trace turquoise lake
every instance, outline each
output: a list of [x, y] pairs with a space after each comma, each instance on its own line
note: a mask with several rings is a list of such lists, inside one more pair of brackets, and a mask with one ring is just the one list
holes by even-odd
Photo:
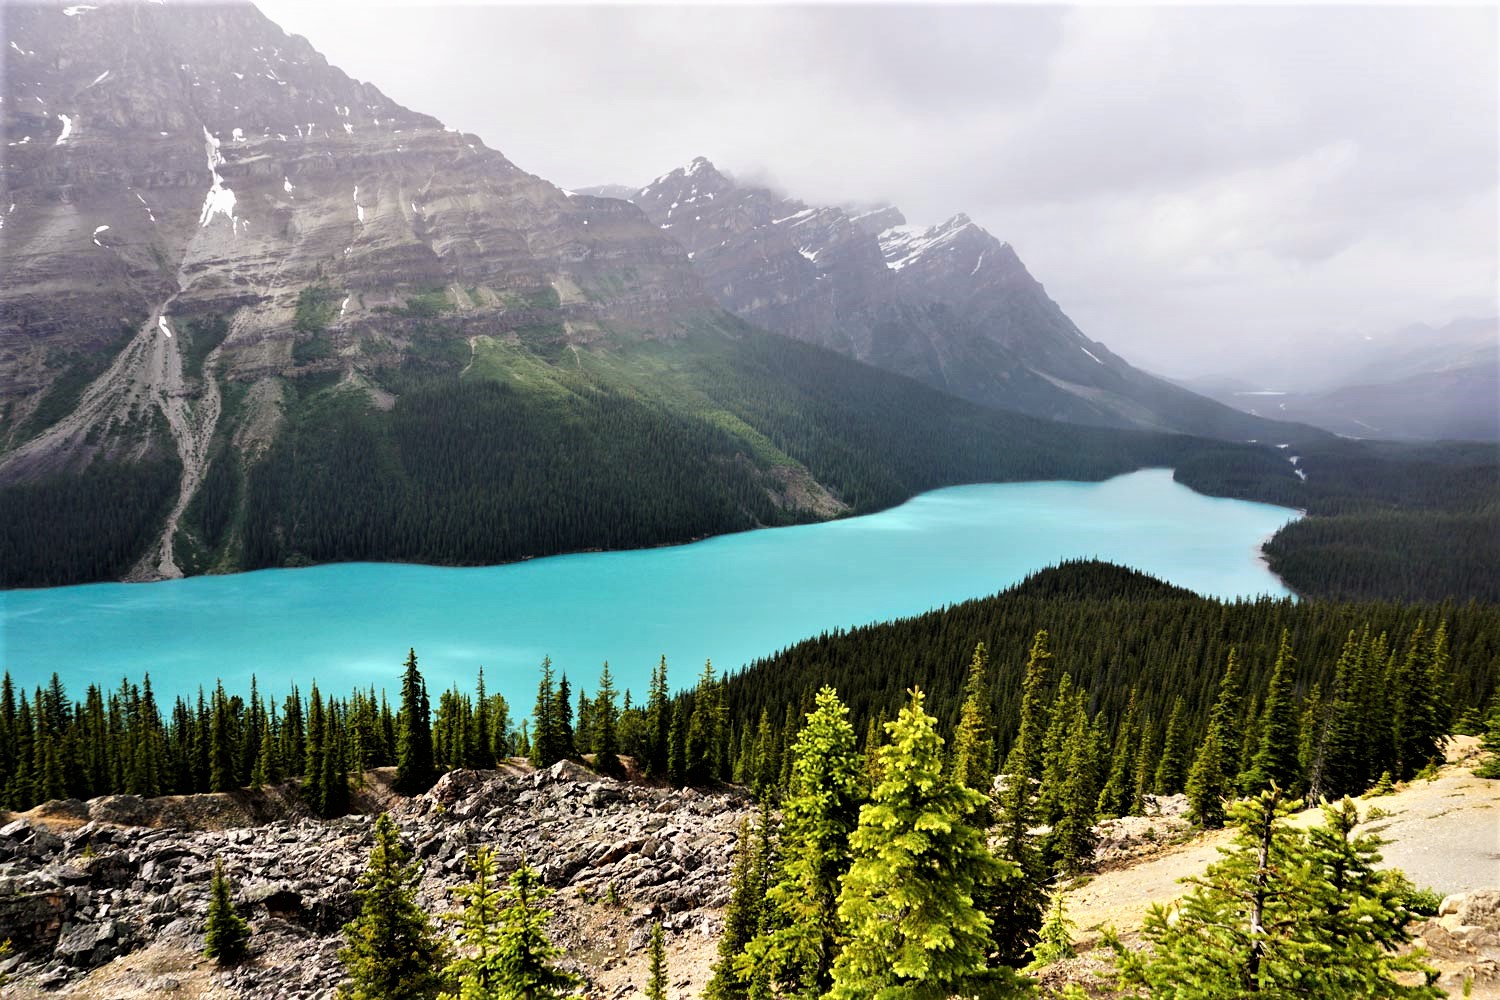
[[1036, 570], [1066, 558], [1095, 557], [1134, 567], [1203, 594], [1230, 597], [1289, 593], [1259, 558], [1259, 544], [1298, 512], [1275, 506], [1202, 496], [1172, 481], [1170, 470], [1143, 470], [1099, 483], [1053, 482], [969, 485], [937, 490], [878, 514], [820, 524], [746, 532], [675, 547], [561, 556], [481, 569], [359, 563], [136, 584], [106, 584], [0, 592], [0, 664], [23, 689], [46, 682], [55, 669], [76, 698], [93, 682], [107, 688], [149, 672], [161, 702], [222, 679], [230, 692], [248, 692], [252, 672], [262, 692], [283, 694], [295, 680], [305, 692], [314, 677], [326, 694], [374, 685], [395, 695], [407, 647], [415, 647], [432, 695], [456, 682], [468, 691], [481, 664], [490, 690], [506, 694], [516, 717], [530, 713], [544, 654], [578, 686], [591, 689], [606, 658], [620, 688], [643, 694], [652, 666], [665, 654], [674, 686], [690, 684], [707, 658], [729, 670], [821, 631], [913, 614], [998, 591]]

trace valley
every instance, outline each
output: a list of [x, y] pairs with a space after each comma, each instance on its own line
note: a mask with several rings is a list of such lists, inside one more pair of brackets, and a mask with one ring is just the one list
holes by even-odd
[[[119, 1000], [165, 996], [306, 1000], [1227, 1000], [1500, 997], [1500, 449], [1492, 241], [1494, 110], [1471, 84], [1494, 76], [1493, 11], [1382, 11], [1034, 8], [349, 8], [330, 29], [317, 5], [100, 0], [6, 5], [0, 109], [0, 994]], [[1170, 380], [1141, 366], [1142, 356], [1208, 373]]]

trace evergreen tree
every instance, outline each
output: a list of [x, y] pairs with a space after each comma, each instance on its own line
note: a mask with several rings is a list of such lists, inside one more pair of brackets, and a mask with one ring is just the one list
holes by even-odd
[[1292, 674], [1294, 659], [1290, 647], [1289, 630], [1283, 629], [1275, 665], [1262, 711], [1258, 746], [1248, 771], [1241, 779], [1241, 789], [1248, 794], [1254, 794], [1274, 786], [1286, 792], [1295, 792], [1301, 780], [1298, 752], [1298, 721], [1292, 698]]
[[989, 692], [987, 680], [988, 655], [985, 643], [979, 642], [975, 649], [965, 690], [965, 699], [961, 708], [959, 722], [954, 737], [952, 752], [954, 778], [969, 787], [988, 795], [994, 774], [994, 743], [988, 718]]
[[857, 825], [864, 792], [855, 734], [846, 708], [832, 688], [824, 687], [816, 694], [815, 705], [792, 748], [792, 779], [784, 802], [777, 881], [766, 897], [775, 914], [774, 927], [747, 948], [755, 962], [789, 993], [821, 995], [830, 988], [832, 967], [842, 933], [838, 914], [840, 885], [851, 864], [850, 838]]
[[668, 979], [662, 921], [656, 920], [653, 924], [649, 942], [649, 978], [645, 993], [645, 1000], [667, 1000]]
[[326, 795], [325, 782], [327, 775], [324, 766], [328, 743], [327, 733], [328, 725], [318, 687], [315, 681], [311, 688], [307, 723], [306, 754], [303, 770], [303, 796], [310, 809], [317, 815], [323, 815]]
[[1042, 778], [1045, 763], [1043, 757], [1047, 724], [1043, 699], [1052, 655], [1048, 648], [1049, 634], [1043, 629], [1035, 634], [1023, 675], [1021, 705], [1016, 738], [1007, 757], [1000, 800], [1000, 830], [1006, 856], [1031, 877], [1040, 876], [1040, 863], [1026, 832], [1035, 824], [1037, 805], [1036, 792]]
[[482, 665], [478, 672], [475, 703], [474, 737], [468, 754], [467, 767], [487, 769], [495, 766], [496, 758], [492, 733], [490, 708], [485, 685]]
[[338, 721], [339, 714], [331, 696], [325, 712], [325, 751], [322, 755], [320, 788], [321, 798], [316, 807], [319, 815], [325, 819], [345, 814], [348, 810], [350, 800], [347, 767], [344, 762], [345, 756], [344, 729]]
[[1140, 803], [1136, 796], [1138, 785], [1134, 771], [1137, 762], [1141, 725], [1137, 690], [1132, 689], [1123, 720], [1118, 728], [1115, 743], [1109, 759], [1110, 764], [1108, 776], [1098, 802], [1098, 811], [1102, 816], [1118, 817], [1139, 813]]
[[443, 977], [457, 987], [457, 994], [443, 994], [443, 1000], [495, 1000], [506, 987], [500, 958], [501, 946], [501, 893], [497, 883], [493, 849], [481, 846], [468, 860], [474, 881], [453, 891], [463, 903], [463, 910], [457, 915], [459, 953], [443, 970]]
[[216, 687], [213, 699], [210, 762], [210, 790], [216, 792], [231, 791], [238, 787], [234, 764], [233, 723], [229, 701], [220, 682]]
[[1067, 918], [1064, 895], [1060, 892], [1055, 897], [1047, 918], [1041, 929], [1039, 940], [1033, 952], [1033, 959], [1026, 971], [1034, 972], [1054, 963], [1075, 956], [1076, 952], [1072, 937], [1077, 925]]
[[1238, 831], [1234, 848], [1192, 883], [1195, 888], [1172, 909], [1156, 905], [1149, 911], [1141, 931], [1149, 946], [1144, 952], [1127, 948], [1111, 933], [1106, 939], [1116, 953], [1122, 986], [1157, 1000], [1199, 1000], [1212, 997], [1433, 998], [1445, 995], [1432, 985], [1403, 983], [1412, 973], [1428, 981], [1436, 974], [1421, 963], [1419, 953], [1395, 957], [1394, 948], [1410, 939], [1405, 927], [1410, 918], [1388, 880], [1375, 870], [1375, 838], [1350, 838], [1356, 816], [1352, 804], [1325, 812], [1325, 828], [1311, 837], [1282, 822], [1291, 808], [1274, 788], [1232, 809]]
[[644, 766], [647, 776], [658, 780], [669, 776], [669, 750], [673, 716], [673, 707], [669, 699], [666, 657], [662, 656], [659, 664], [653, 671], [648, 693], [647, 712], [647, 729], [648, 751]]
[[687, 780], [688, 765], [687, 746], [688, 720], [685, 699], [679, 699], [674, 702], [669, 733], [668, 774], [673, 782], [680, 785]]
[[1057, 797], [1059, 805], [1050, 820], [1051, 829], [1044, 842], [1043, 853], [1053, 871], [1068, 875], [1075, 875], [1087, 869], [1092, 861], [1096, 844], [1095, 826], [1096, 822], [1100, 766], [1094, 754], [1094, 743], [1085, 704], [1084, 691], [1076, 692], [1067, 710], [1066, 734], [1059, 755]]
[[1235, 772], [1233, 747], [1236, 743], [1234, 706], [1241, 693], [1237, 651], [1231, 647], [1215, 704], [1210, 714], [1208, 730], [1189, 772], [1186, 788], [1190, 806], [1190, 817], [1205, 828], [1216, 828], [1223, 825], [1225, 817], [1225, 799], [1232, 795]]
[[504, 895], [505, 908], [499, 914], [499, 932], [495, 939], [494, 968], [497, 974], [495, 1000], [557, 1000], [570, 994], [581, 981], [578, 977], [556, 966], [552, 961], [563, 953], [552, 944], [546, 933], [546, 925], [552, 913], [539, 905], [552, 893], [542, 885], [536, 870], [527, 864], [523, 864], [509, 878], [509, 889]]
[[381, 814], [374, 827], [374, 843], [366, 871], [360, 876], [354, 893], [359, 906], [358, 916], [344, 927], [347, 945], [338, 953], [349, 979], [339, 990], [340, 1000], [423, 1000], [437, 995], [444, 984], [439, 970], [443, 968], [444, 950], [425, 913], [415, 901], [421, 871], [402, 842], [396, 825], [387, 814]]
[[397, 740], [396, 745], [397, 771], [393, 789], [403, 795], [419, 794], [429, 789], [437, 777], [431, 727], [430, 704], [425, 682], [418, 669], [415, 649], [409, 649], [409, 654], [404, 666], [401, 703], [397, 718]]
[[1490, 755], [1473, 772], [1476, 776], [1487, 779], [1500, 779], [1500, 702], [1488, 714], [1485, 732], [1480, 739], [1480, 749]]
[[619, 711], [616, 702], [617, 695], [607, 661], [604, 662], [594, 702], [594, 767], [600, 773], [612, 775], [622, 774], [624, 769], [619, 757], [620, 746], [618, 728]]
[[842, 885], [838, 914], [849, 936], [833, 967], [831, 1000], [866, 1000], [873, 997], [945, 998], [982, 992], [987, 996], [1023, 995], [1022, 983], [1010, 969], [990, 969], [987, 959], [993, 935], [990, 919], [973, 905], [975, 887], [996, 877], [1001, 866], [986, 848], [982, 834], [967, 821], [984, 797], [943, 773], [943, 742], [936, 732], [936, 720], [925, 713], [921, 691], [913, 691], [910, 702], [887, 728], [892, 742], [882, 750], [886, 776], [862, 810], [851, 844], [855, 859]]
[[769, 918], [766, 896], [771, 885], [775, 859], [776, 837], [773, 828], [769, 801], [762, 799], [759, 824], [752, 829], [748, 820], [742, 821], [736, 845], [735, 865], [731, 874], [730, 894], [717, 951], [718, 957], [704, 992], [704, 1000], [745, 1000], [753, 995], [763, 995], [770, 983], [769, 965], [750, 953], [751, 943], [768, 929]]
[[560, 759], [575, 759], [578, 755], [575, 730], [573, 724], [573, 711], [571, 687], [565, 671], [559, 680], [555, 706], [558, 728], [559, 746], [561, 755]]
[[273, 702], [266, 724], [262, 727], [261, 740], [252, 774], [252, 785], [257, 788], [266, 785], [278, 785], [283, 777], [279, 751], [276, 712]]
[[211, 898], [205, 927], [204, 946], [204, 956], [215, 960], [221, 965], [237, 964], [247, 956], [247, 944], [250, 931], [248, 923], [236, 914], [228, 879], [224, 872], [222, 860], [216, 858], [211, 887]]
[[560, 698], [555, 686], [554, 675], [550, 657], [544, 657], [541, 667], [542, 671], [532, 721], [530, 761], [538, 769], [549, 767], [567, 756], [562, 725], [562, 716], [559, 708]]
[[721, 776], [718, 759], [724, 736], [724, 709], [721, 701], [719, 688], [711, 661], [706, 661], [695, 692], [692, 714], [688, 724], [686, 742], [686, 780], [688, 784], [701, 785], [712, 783]]
[[1158, 795], [1173, 795], [1183, 790], [1189, 766], [1185, 712], [1186, 704], [1182, 696], [1178, 695], [1174, 700], [1163, 743], [1162, 753], [1154, 777], [1154, 792]]

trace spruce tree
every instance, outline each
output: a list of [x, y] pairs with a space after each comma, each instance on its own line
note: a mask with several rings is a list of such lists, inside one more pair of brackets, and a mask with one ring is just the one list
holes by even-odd
[[1001, 866], [986, 848], [982, 833], [967, 821], [984, 798], [943, 771], [943, 742], [936, 732], [936, 720], [925, 713], [921, 691], [913, 691], [910, 702], [887, 728], [892, 742], [881, 750], [886, 776], [860, 813], [859, 824], [851, 839], [854, 861], [842, 885], [838, 914], [849, 936], [833, 967], [830, 1000], [867, 1000], [874, 997], [944, 998], [981, 992], [989, 998], [1023, 994], [1022, 982], [1009, 969], [991, 969], [987, 960], [993, 936], [991, 921], [972, 902], [977, 885], [997, 877]]
[[409, 649], [409, 654], [404, 666], [401, 703], [397, 719], [397, 741], [396, 745], [397, 771], [393, 789], [403, 795], [418, 795], [431, 787], [436, 777], [429, 699], [425, 683], [418, 669], [415, 649]]
[[1479, 777], [1487, 779], [1500, 779], [1500, 702], [1488, 714], [1485, 731], [1480, 740], [1480, 750], [1489, 754], [1488, 759], [1482, 761], [1473, 773]]
[[750, 945], [769, 928], [769, 916], [766, 895], [772, 883], [777, 842], [769, 801], [763, 798], [758, 823], [752, 828], [748, 820], [742, 821], [736, 845], [735, 863], [731, 875], [730, 898], [724, 914], [716, 961], [704, 993], [705, 1000], [742, 1000], [769, 989], [770, 977], [769, 965], [750, 952]]
[[546, 933], [546, 925], [552, 913], [539, 905], [552, 893], [542, 885], [535, 869], [524, 863], [510, 877], [508, 890], [504, 895], [505, 906], [499, 914], [499, 931], [495, 939], [495, 967], [498, 986], [493, 1000], [557, 1000], [570, 994], [581, 981], [578, 977], [558, 967], [553, 961], [563, 953], [552, 944]]
[[707, 785], [721, 778], [718, 759], [724, 737], [724, 712], [720, 690], [711, 661], [706, 661], [694, 694], [693, 710], [688, 724], [686, 740], [686, 783], [693, 785]]
[[988, 655], [985, 644], [981, 642], [976, 645], [965, 689], [965, 699], [962, 705], [952, 747], [953, 777], [967, 786], [988, 795], [994, 774], [994, 744], [989, 721], [989, 691], [987, 679]]
[[1140, 737], [1141, 721], [1136, 689], [1132, 688], [1124, 716], [1120, 723], [1113, 749], [1109, 758], [1108, 775], [1098, 801], [1098, 812], [1107, 817], [1127, 816], [1139, 812], [1140, 803], [1136, 796], [1138, 785], [1135, 775]]
[[1298, 750], [1298, 721], [1292, 694], [1294, 658], [1290, 646], [1289, 630], [1283, 629], [1279, 648], [1262, 712], [1259, 736], [1259, 746], [1253, 757], [1249, 771], [1241, 778], [1241, 789], [1247, 794], [1255, 794], [1274, 785], [1286, 792], [1296, 793], [1301, 781]]
[[482, 847], [469, 857], [469, 865], [474, 881], [453, 891], [464, 906], [457, 916], [459, 952], [443, 971], [444, 978], [457, 987], [457, 994], [443, 994], [444, 1000], [491, 1000], [502, 995], [505, 971], [500, 964], [501, 907], [502, 897], [497, 879], [493, 848]]
[[1064, 895], [1060, 892], [1054, 897], [1053, 904], [1041, 929], [1039, 940], [1033, 951], [1033, 959], [1027, 968], [1028, 973], [1038, 971], [1044, 967], [1075, 956], [1076, 952], [1073, 942], [1073, 933], [1076, 929], [1075, 923], [1067, 918]]
[[1158, 795], [1171, 795], [1182, 792], [1189, 766], [1185, 712], [1186, 706], [1183, 696], [1178, 695], [1174, 700], [1163, 743], [1162, 753], [1154, 777], [1154, 792]]
[[236, 914], [228, 879], [224, 872], [222, 860], [216, 858], [211, 887], [211, 896], [204, 936], [204, 956], [215, 960], [221, 965], [237, 964], [247, 956], [247, 944], [250, 931], [248, 923]]
[[217, 792], [231, 791], [238, 787], [235, 771], [235, 748], [233, 742], [233, 721], [230, 716], [230, 704], [220, 681], [213, 697], [210, 762], [210, 790]]
[[1083, 693], [1080, 689], [1073, 699], [1068, 711], [1069, 722], [1060, 755], [1058, 794], [1059, 806], [1043, 845], [1044, 856], [1053, 871], [1065, 875], [1075, 875], [1087, 870], [1092, 861], [1096, 844], [1095, 825], [1098, 819], [1097, 810], [1100, 765], [1095, 756], [1092, 736]]
[[1238, 742], [1235, 707], [1241, 691], [1237, 650], [1230, 648], [1227, 664], [1210, 717], [1208, 729], [1189, 772], [1186, 788], [1190, 807], [1189, 818], [1207, 828], [1216, 828], [1223, 825], [1225, 817], [1225, 799], [1232, 795], [1234, 779], [1237, 775], [1235, 748]]
[[667, 1000], [668, 977], [662, 921], [656, 920], [653, 924], [649, 942], [649, 978], [645, 993], [646, 1000]]
[[328, 725], [318, 687], [315, 681], [311, 688], [307, 723], [306, 752], [303, 769], [304, 779], [302, 792], [310, 810], [320, 816], [324, 814], [326, 773], [324, 765], [328, 742], [327, 735]]
[[659, 664], [653, 671], [648, 693], [647, 710], [647, 738], [648, 752], [644, 767], [648, 777], [659, 779], [668, 777], [670, 738], [673, 720], [673, 707], [669, 698], [666, 657], [662, 656]]
[[475, 702], [476, 715], [475, 719], [474, 738], [470, 748], [467, 763], [467, 767], [487, 769], [494, 767], [496, 760], [493, 737], [491, 731], [490, 707], [485, 687], [483, 669], [481, 665], [478, 672]]
[[548, 767], [567, 756], [564, 743], [558, 693], [555, 686], [554, 675], [550, 657], [544, 657], [541, 667], [542, 675], [539, 681], [532, 721], [530, 760], [533, 766], [539, 769]]
[[575, 759], [578, 755], [573, 720], [574, 720], [571, 687], [565, 671], [559, 680], [555, 707], [558, 729], [560, 759]]
[[619, 711], [616, 701], [617, 695], [607, 660], [602, 669], [594, 704], [593, 716], [595, 769], [601, 773], [611, 775], [623, 774], [624, 769], [619, 757], [620, 744], [619, 737]]
[[387, 814], [381, 814], [374, 827], [374, 843], [366, 870], [358, 880], [354, 893], [359, 906], [357, 917], [343, 928], [347, 944], [338, 954], [349, 980], [339, 989], [340, 1000], [423, 1000], [437, 995], [444, 984], [440, 972], [444, 964], [444, 949], [432, 928], [427, 914], [415, 902], [421, 871], [400, 839], [398, 828]]
[[821, 995], [827, 991], [842, 929], [838, 915], [840, 885], [851, 864], [850, 838], [857, 825], [864, 790], [855, 733], [846, 708], [832, 688], [824, 686], [815, 697], [815, 705], [792, 748], [792, 779], [782, 806], [783, 820], [779, 841], [780, 859], [776, 882], [766, 897], [775, 914], [774, 928], [751, 944], [748, 951], [788, 993]]
[[1037, 812], [1037, 791], [1044, 772], [1044, 751], [1047, 726], [1046, 707], [1043, 701], [1052, 655], [1048, 649], [1049, 634], [1044, 629], [1035, 634], [1022, 679], [1021, 705], [1016, 738], [1006, 759], [1000, 802], [999, 827], [1005, 854], [1031, 878], [1040, 878], [1041, 872], [1039, 857], [1029, 840], [1028, 831], [1035, 823]]
[[1105, 940], [1114, 949], [1123, 987], [1154, 1000], [1198, 1000], [1221, 997], [1407, 998], [1421, 1000], [1445, 995], [1427, 983], [1435, 972], [1422, 964], [1420, 954], [1395, 955], [1394, 949], [1410, 940], [1405, 925], [1410, 919], [1390, 878], [1374, 870], [1376, 840], [1349, 836], [1357, 816], [1352, 804], [1325, 811], [1325, 827], [1309, 835], [1283, 822], [1291, 807], [1274, 788], [1232, 807], [1238, 832], [1233, 847], [1200, 878], [1188, 880], [1195, 888], [1174, 907], [1152, 906], [1141, 929], [1148, 946], [1142, 952], [1125, 947], [1112, 932]]

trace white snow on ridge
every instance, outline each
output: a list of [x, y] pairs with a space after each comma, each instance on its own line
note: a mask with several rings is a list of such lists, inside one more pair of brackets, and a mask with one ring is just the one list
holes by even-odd
[[166, 336], [171, 338], [172, 334], [168, 326], [164, 315], [159, 315], [158, 322], [158, 329]]
[[60, 146], [70, 137], [74, 128], [73, 118], [65, 114], [58, 114], [57, 117], [62, 123], [62, 131], [53, 146]]
[[244, 134], [243, 129], [239, 127], [233, 128], [231, 133], [233, 141], [240, 142], [244, 141]]
[[233, 228], [237, 231], [234, 209], [236, 204], [236, 197], [231, 189], [223, 185], [223, 180], [216, 168], [224, 162], [223, 157], [219, 150], [220, 140], [203, 127], [206, 162], [211, 174], [211, 186], [206, 195], [200, 215], [200, 227], [206, 227], [216, 215], [222, 214], [230, 220]]
[[77, 16], [85, 12], [98, 9], [93, 5], [75, 5], [64, 8], [62, 12], [65, 16], [72, 17]]
[[977, 274], [981, 267], [987, 250], [986, 251], [982, 251], [971, 273], [971, 276]]
[[353, 192], [353, 199], [355, 204], [357, 219], [360, 224], [363, 225], [365, 216], [364, 207], [360, 205], [358, 199], [359, 187], [356, 185]]
[[89, 85], [91, 87], [96, 85], [102, 82], [110, 75], [111, 71], [110, 70], [106, 70], [97, 76]]
[[802, 220], [815, 214], [818, 210], [814, 208], [808, 208], [788, 216], [772, 220], [772, 225], [776, 225], [793, 220]]
[[1104, 363], [1099, 358], [1086, 348], [1085, 348], [1080, 345], [1080, 349], [1087, 355], [1097, 363], [1103, 365]]

